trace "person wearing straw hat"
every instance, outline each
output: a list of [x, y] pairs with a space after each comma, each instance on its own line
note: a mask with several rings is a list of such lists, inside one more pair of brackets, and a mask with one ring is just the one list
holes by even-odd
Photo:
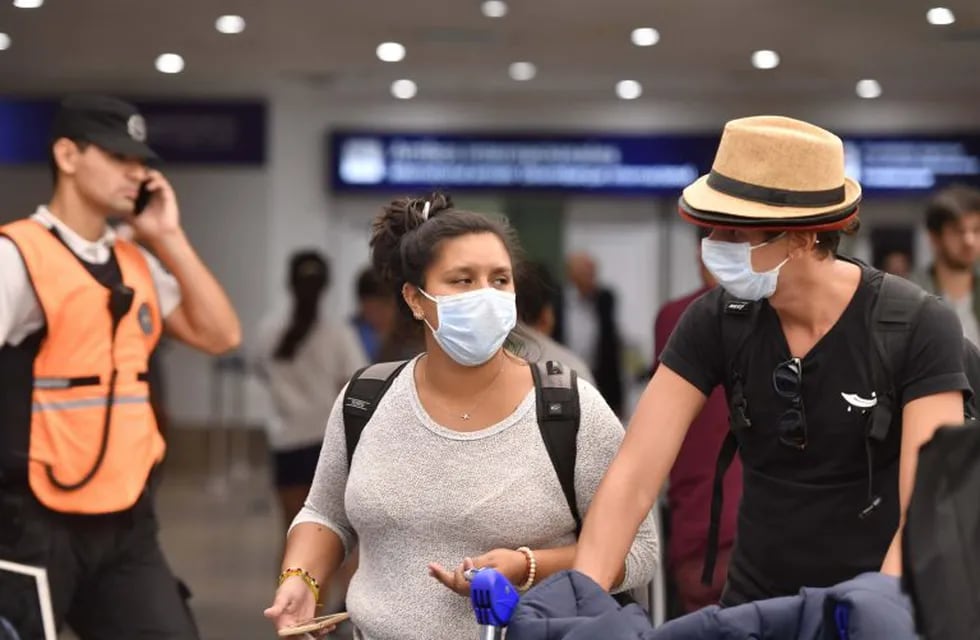
[[[796, 593], [801, 586], [827, 587], [869, 571], [901, 575], [900, 523], [912, 489], [918, 449], [940, 425], [963, 423], [963, 392], [970, 389], [962, 365], [962, 331], [955, 313], [933, 297], [926, 300], [913, 320], [904, 361], [886, 381], [872, 371], [872, 310], [884, 279], [880, 271], [837, 254], [841, 234], [857, 231], [861, 186], [845, 176], [842, 140], [814, 125], [785, 117], [763, 116], [734, 120], [726, 124], [711, 172], [685, 189], [679, 203], [683, 219], [713, 229], [702, 245], [702, 260], [720, 285], [694, 302], [683, 315], [639, 404], [622, 445], [589, 508], [574, 567], [608, 589], [621, 566], [635, 530], [656, 499], [689, 426], [716, 385], [724, 385], [730, 402], [732, 434], [718, 459], [720, 471], [738, 448], [744, 468], [744, 491], [739, 513], [737, 539], [721, 601], [724, 606]], [[897, 398], [893, 412], [888, 401], [877, 414], [874, 410], [882, 396]], [[712, 578], [713, 557], [709, 547], [703, 578]], [[711, 510], [718, 514], [722, 497], [717, 485]]]

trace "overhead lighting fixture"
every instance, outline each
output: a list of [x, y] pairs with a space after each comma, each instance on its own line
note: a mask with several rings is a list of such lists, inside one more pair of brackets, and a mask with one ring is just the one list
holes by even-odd
[[239, 15], [223, 15], [218, 18], [215, 23], [215, 28], [219, 33], [232, 35], [242, 33], [246, 25], [244, 18]]
[[486, 0], [482, 3], [481, 8], [483, 15], [489, 18], [503, 18], [508, 12], [508, 5], [503, 0]]
[[516, 81], [528, 81], [534, 78], [537, 72], [536, 66], [532, 63], [528, 62], [513, 62], [509, 68], [509, 74], [512, 79]]
[[858, 96], [864, 99], [874, 99], [880, 97], [882, 93], [882, 89], [880, 83], [873, 79], [863, 79], [856, 83], [856, 92]]
[[6, 33], [0, 32], [0, 51], [5, 50], [10, 48], [11, 44], [11, 38]]
[[645, 47], [652, 46], [658, 43], [660, 39], [660, 33], [654, 28], [645, 27], [634, 29], [631, 34], [631, 40], [634, 45], [641, 47]]
[[404, 59], [406, 54], [406, 49], [402, 44], [395, 42], [383, 42], [376, 48], [376, 54], [379, 59], [385, 62], [398, 62]]
[[955, 15], [949, 8], [943, 7], [935, 7], [928, 10], [927, 15], [927, 21], [932, 25], [941, 26], [952, 25], [955, 21]]
[[764, 70], [775, 69], [780, 63], [780, 57], [775, 51], [769, 50], [757, 50], [752, 55], [752, 63], [755, 68]]
[[41, 7], [43, 4], [43, 0], [13, 0], [13, 5], [18, 8], [27, 9], [35, 9]]
[[173, 53], [164, 53], [157, 57], [155, 65], [157, 70], [162, 73], [169, 74], [176, 74], [182, 72], [185, 66], [184, 59], [180, 55]]
[[391, 86], [391, 92], [394, 97], [398, 99], [405, 100], [411, 99], [415, 97], [417, 93], [417, 87], [416, 83], [408, 79], [400, 79], [393, 82]]
[[642, 86], [639, 82], [632, 80], [622, 80], [616, 84], [616, 92], [618, 97], [624, 100], [632, 100], [642, 96]]

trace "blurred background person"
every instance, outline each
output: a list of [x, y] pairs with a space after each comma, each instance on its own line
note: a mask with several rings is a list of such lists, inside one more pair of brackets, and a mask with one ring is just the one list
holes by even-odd
[[569, 349], [552, 338], [556, 323], [555, 302], [558, 287], [545, 265], [537, 262], [526, 262], [516, 275], [516, 301], [518, 317], [518, 324], [506, 347], [513, 353], [530, 362], [553, 361], [561, 362], [577, 372], [578, 376], [594, 385], [595, 380], [587, 364]]
[[907, 251], [899, 250], [892, 250], [884, 255], [878, 268], [887, 273], [890, 273], [905, 278], [910, 278], [912, 274], [912, 257]]
[[288, 282], [292, 303], [289, 314], [277, 313], [263, 323], [255, 344], [255, 368], [270, 393], [273, 408], [266, 427], [273, 460], [273, 473], [280, 504], [283, 523], [287, 526], [303, 506], [315, 471], [327, 418], [339, 392], [356, 370], [367, 365], [367, 359], [353, 330], [347, 324], [334, 324], [322, 319], [321, 304], [330, 284], [330, 268], [326, 257], [317, 251], [300, 251], [290, 258]]
[[622, 414], [624, 399], [621, 346], [622, 342], [616, 321], [616, 300], [613, 291], [599, 284], [595, 260], [586, 252], [576, 252], [569, 255], [566, 262], [567, 275], [571, 286], [565, 295], [563, 316], [559, 321], [556, 337], [582, 358], [593, 372], [599, 392], [618, 416]]
[[361, 271], [357, 279], [356, 290], [358, 307], [351, 321], [356, 330], [362, 346], [370, 362], [390, 362], [410, 359], [424, 351], [424, 337], [415, 324], [398, 322], [398, 302], [400, 294], [393, 285], [382, 277], [370, 266]]
[[[669, 576], [676, 591], [679, 609], [671, 612], [675, 615], [692, 612], [720, 601], [734, 542], [738, 507], [742, 492], [742, 471], [740, 458], [736, 456], [724, 479], [724, 501], [720, 524], [719, 547], [713, 579], [711, 586], [702, 584], [701, 577], [707, 547], [715, 464], [720, 449], [729, 429], [728, 410], [724, 389], [720, 386], [714, 389], [698, 417], [692, 422], [668, 477], [666, 532]], [[668, 302], [658, 312], [655, 323], [655, 368], [670, 337], [686, 309], [696, 300], [715, 286], [716, 281], [700, 260], [700, 240], [710, 234], [710, 228], [698, 228], [697, 259], [702, 286], [690, 294]]]
[[357, 309], [350, 322], [356, 330], [365, 354], [370, 362], [380, 362], [383, 348], [391, 340], [397, 316], [397, 300], [389, 285], [383, 281], [372, 267], [366, 267], [358, 275], [356, 285]]
[[971, 187], [956, 185], [937, 193], [926, 209], [925, 221], [933, 254], [933, 262], [925, 269], [914, 274], [914, 281], [927, 290], [940, 296], [954, 308], [962, 324], [965, 336], [975, 344], [980, 344], [980, 281], [977, 271], [977, 260], [980, 249], [980, 190]]
[[905, 224], [890, 224], [873, 227], [870, 231], [871, 261], [872, 266], [885, 272], [905, 278], [911, 278], [915, 262], [915, 250], [916, 230], [914, 226]]

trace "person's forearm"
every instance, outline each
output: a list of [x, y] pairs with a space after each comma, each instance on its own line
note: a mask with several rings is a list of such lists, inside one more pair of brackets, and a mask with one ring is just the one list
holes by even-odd
[[641, 524], [650, 512], [684, 439], [688, 427], [704, 405], [707, 396], [666, 366], [660, 366], [642, 395], [618, 452], [600, 484], [585, 516], [583, 530], [579, 538], [574, 568], [590, 577], [606, 589], [613, 587], [624, 569], [625, 561]]
[[902, 576], [902, 556], [901, 552], [902, 530], [901, 524], [898, 530], [892, 541], [881, 567], [881, 573], [898, 577]]
[[570, 569], [574, 562], [576, 550], [576, 545], [572, 544], [567, 546], [549, 549], [532, 549], [536, 564], [535, 584], [539, 583], [548, 577], [563, 570]]
[[213, 353], [222, 353], [237, 347], [241, 340], [241, 326], [237, 315], [224, 290], [194, 250], [183, 231], [177, 230], [157, 238], [152, 243], [151, 248], [160, 260], [178, 281], [181, 291], [181, 305], [191, 326], [204, 345]]
[[641, 524], [650, 510], [653, 501], [643, 496], [625, 472], [614, 462], [601, 484], [591, 505], [577, 547], [573, 568], [590, 577], [606, 590], [610, 590], [621, 584], [625, 576], [625, 560]]
[[920, 398], [910, 402], [903, 408], [902, 423], [902, 439], [899, 472], [899, 498], [901, 515], [898, 527], [881, 566], [881, 572], [893, 576], [901, 576], [903, 571], [902, 552], [902, 535], [909, 505], [914, 488], [919, 451], [924, 444], [931, 440], [937, 430], [943, 425], [954, 425], [962, 423], [963, 403], [961, 392], [953, 391]]
[[318, 523], [304, 522], [293, 527], [288, 536], [281, 570], [292, 569], [302, 569], [316, 579], [322, 588], [344, 560], [345, 552], [342, 540], [334, 531]]
[[[577, 545], [573, 544], [559, 548], [532, 550], [536, 560], [536, 572], [535, 583], [539, 583], [550, 576], [563, 570], [571, 569], [574, 565], [576, 556]], [[624, 562], [613, 583], [613, 588], [618, 587], [625, 577], [625, 564]]]

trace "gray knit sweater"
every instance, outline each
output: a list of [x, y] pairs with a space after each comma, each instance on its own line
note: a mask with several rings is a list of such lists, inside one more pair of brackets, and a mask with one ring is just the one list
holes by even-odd
[[[294, 522], [317, 522], [335, 531], [348, 551], [359, 542], [359, 566], [348, 591], [347, 606], [361, 639], [462, 640], [477, 637], [477, 626], [467, 598], [456, 595], [427, 574], [427, 563], [438, 562], [448, 569], [495, 548], [552, 548], [574, 543], [574, 522], [537, 427], [534, 392], [530, 392], [515, 412], [500, 423], [477, 432], [461, 433], [436, 424], [422, 407], [414, 384], [414, 361], [396, 378], [363, 432], [348, 475], [340, 395], [331, 412], [316, 473], [307, 503]], [[581, 414], [575, 481], [579, 511], [584, 515], [602, 477], [622, 441], [623, 427], [593, 386], [579, 380]], [[624, 588], [638, 587], [650, 580], [659, 555], [654, 522], [648, 516], [627, 558]]]

